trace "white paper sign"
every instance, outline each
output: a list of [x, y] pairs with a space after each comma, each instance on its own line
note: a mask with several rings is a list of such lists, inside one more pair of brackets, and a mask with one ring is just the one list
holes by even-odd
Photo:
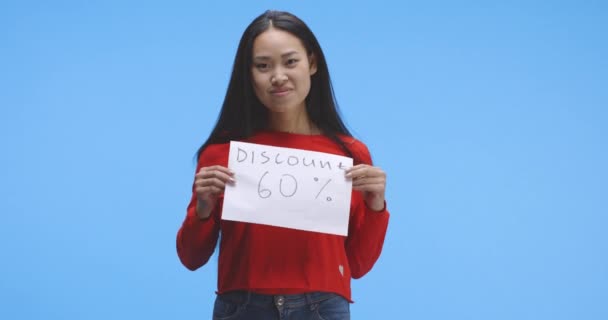
[[311, 231], [347, 236], [352, 186], [352, 181], [345, 178], [344, 170], [352, 166], [352, 158], [325, 153], [231, 141], [228, 166], [235, 172], [235, 185], [226, 185], [223, 208], [222, 219], [262, 224]]

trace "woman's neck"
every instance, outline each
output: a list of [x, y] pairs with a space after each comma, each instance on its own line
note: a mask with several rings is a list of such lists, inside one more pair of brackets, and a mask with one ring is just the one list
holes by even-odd
[[291, 133], [313, 135], [320, 134], [319, 128], [311, 122], [306, 112], [304, 111], [297, 114], [279, 113], [270, 113], [269, 117], [269, 130]]

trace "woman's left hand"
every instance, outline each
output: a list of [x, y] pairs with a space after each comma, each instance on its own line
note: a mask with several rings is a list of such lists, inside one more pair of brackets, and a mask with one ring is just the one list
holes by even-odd
[[359, 164], [346, 170], [346, 177], [352, 179], [352, 184], [353, 190], [358, 190], [363, 192], [366, 205], [371, 209], [375, 211], [380, 211], [384, 209], [386, 181], [386, 173], [381, 168], [363, 164]]

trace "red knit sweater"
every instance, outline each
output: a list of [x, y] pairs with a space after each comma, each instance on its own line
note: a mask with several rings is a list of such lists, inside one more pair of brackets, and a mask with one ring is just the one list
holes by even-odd
[[[350, 279], [363, 277], [371, 269], [381, 253], [389, 218], [388, 211], [375, 212], [367, 207], [360, 192], [352, 191], [348, 237], [249, 223], [221, 220], [223, 197], [219, 197], [218, 204], [208, 220], [199, 220], [196, 214], [196, 196], [194, 192], [187, 209], [187, 215], [177, 235], [177, 253], [182, 263], [190, 270], [195, 270], [208, 262], [220, 237], [218, 269], [218, 294], [234, 290], [246, 290], [268, 294], [288, 294], [320, 291], [337, 293], [351, 301]], [[260, 132], [244, 142], [345, 155], [335, 142], [322, 135], [304, 135], [274, 132]], [[214, 165], [227, 166], [228, 160], [229, 144], [209, 145], [200, 156], [196, 172], [202, 167]], [[361, 163], [372, 164], [368, 148], [361, 142], [351, 137], [342, 137], [354, 157]]]

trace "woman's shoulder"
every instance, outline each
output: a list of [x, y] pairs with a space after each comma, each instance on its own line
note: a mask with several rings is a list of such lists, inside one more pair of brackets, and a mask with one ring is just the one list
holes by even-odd
[[344, 134], [339, 134], [338, 136], [347, 146], [359, 149], [367, 149], [367, 148], [366, 144], [362, 141], [352, 136], [342, 135]]
[[198, 161], [201, 166], [205, 166], [218, 165], [227, 166], [228, 161], [228, 157], [230, 145], [229, 143], [217, 143], [215, 144], [210, 144], [205, 147], [199, 155]]
[[355, 158], [359, 159], [361, 163], [370, 164], [372, 163], [371, 155], [367, 146], [364, 142], [354, 137], [350, 136], [342, 135], [337, 136], [342, 140], [345, 145], [351, 152]]

